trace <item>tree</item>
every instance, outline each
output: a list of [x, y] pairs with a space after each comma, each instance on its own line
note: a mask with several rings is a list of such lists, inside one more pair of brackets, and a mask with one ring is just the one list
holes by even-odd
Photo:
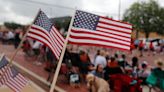
[[23, 26], [19, 24], [13, 22], [9, 23], [11, 22], [6, 22], [5, 21], [4, 26], [10, 29], [13, 29], [14, 30], [18, 28], [22, 28]]
[[[164, 10], [163, 8], [159, 6], [157, 2], [153, 0], [149, 0], [149, 2], [145, 2], [137, 3], [139, 2], [134, 3], [128, 10], [127, 9], [123, 16], [123, 21], [126, 21], [132, 24], [133, 24], [134, 29], [138, 32], [138, 31], [142, 31], [145, 32], [146, 39], [147, 38], [148, 38], [150, 33], [153, 32], [157, 32], [159, 34], [164, 34], [164, 18], [163, 13], [164, 15]], [[138, 36], [137, 37], [138, 39]]]

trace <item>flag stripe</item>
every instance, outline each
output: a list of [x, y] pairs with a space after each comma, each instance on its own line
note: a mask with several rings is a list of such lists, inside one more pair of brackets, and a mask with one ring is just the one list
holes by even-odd
[[[117, 47], [127, 49], [129, 49], [129, 46], [122, 45], [113, 43], [108, 43], [104, 41], [95, 40], [85, 39], [76, 39], [70, 38], [69, 41], [72, 42], [76, 43], [74, 42], [81, 43], [89, 44], [89, 43], [94, 45], [95, 44], [99, 44], [104, 46]], [[77, 40], [78, 40], [79, 41], [77, 41]]]
[[[51, 47], [54, 51], [55, 49], [55, 51], [57, 54], [58, 56], [59, 54], [59, 53], [57, 49], [52, 47], [52, 46], [50, 42], [49, 43], [49, 38], [46, 38], [48, 37], [43, 35], [45, 34], [40, 33], [42, 34], [37, 34], [37, 32], [29, 32], [29, 34], [31, 34], [33, 37], [35, 34], [35, 38], [36, 36], [41, 37], [45, 40], [47, 45], [51, 45]], [[28, 36], [29, 36], [30, 35], [28, 35]]]
[[129, 42], [128, 44], [127, 42], [126, 44], [122, 42], [122, 43], [114, 41], [113, 39], [113, 41], [109, 39], [102, 39], [101, 37], [97, 38], [99, 37], [91, 37], [95, 35], [90, 35], [89, 37], [81, 36], [79, 37], [70, 35], [72, 36], [69, 37], [76, 39], [77, 40], [81, 40], [85, 39], [90, 40], [102, 41], [108, 43], [118, 44], [119, 45], [130, 46]]
[[123, 33], [116, 31], [108, 29], [102, 28], [98, 27], [100, 28], [95, 29], [98, 31], [105, 32], [111, 34], [109, 33], [120, 35], [130, 38], [132, 36], [129, 34]]
[[57, 30], [54, 26], [52, 28], [57, 35], [58, 35], [60, 39], [64, 44], [65, 39], [63, 37]]
[[[47, 36], [46, 34], [44, 34], [43, 32], [37, 30], [29, 31], [29, 34], [33, 34], [44, 38], [43, 39], [45, 39], [47, 41], [47, 43], [50, 43], [48, 45], [51, 45], [51, 47], [53, 47], [53, 49], [56, 51], [57, 54], [59, 55], [60, 54], [59, 49], [57, 49], [57, 46], [54, 44], [54, 45], [51, 44], [51, 40]], [[32, 30], [32, 29], [31, 29]]]
[[[52, 38], [55, 39], [55, 44], [57, 45], [60, 50], [61, 51], [63, 45], [61, 44], [60, 40], [56, 40], [59, 39], [58, 36], [56, 36], [56, 34], [54, 34], [53, 30], [51, 31], [51, 34], [50, 34]], [[55, 38], [56, 38], [56, 39]]]
[[132, 28], [132, 25], [128, 23], [115, 20], [113, 20], [113, 19], [101, 16], [100, 15], [101, 20], [103, 20], [107, 21], [112, 24], [117, 25], [124, 26], [122, 27]]
[[28, 33], [28, 35], [27, 36], [31, 38], [39, 41], [43, 43], [49, 47], [57, 58], [59, 58], [59, 56], [57, 52], [58, 51], [55, 51], [51, 45], [43, 38], [40, 36], [33, 34]]
[[75, 30], [73, 28], [71, 31], [71, 35], [75, 35], [78, 34], [76, 35], [84, 34], [88, 35], [86, 34], [93, 34], [97, 36], [101, 36], [100, 37], [102, 36], [111, 38], [109, 37], [114, 38], [115, 38], [115, 39], [127, 42], [130, 42], [130, 39], [125, 37], [117, 36], [118, 35], [109, 34], [97, 31], [88, 31], [84, 29]]
[[[119, 44], [119, 43], [123, 45], [130, 45], [130, 43], [128, 42], [123, 41], [115, 39], [110, 37], [111, 38], [103, 36], [98, 36], [94, 34], [82, 34], [84, 33], [79, 34], [71, 33], [71, 36], [69, 37], [72, 37], [76, 39], [78, 39], [79, 36], [79, 39], [85, 38], [86, 40], [86, 38], [91, 39], [92, 38], [96, 40], [105, 40], [109, 42], [113, 42], [112, 41]], [[88, 35], [87, 37], [85, 36]]]
[[114, 48], [122, 50], [126, 50], [127, 52], [128, 49], [116, 47], [111, 46], [107, 45], [100, 44], [96, 43], [89, 43], [83, 42], [85, 43], [81, 42], [75, 42], [71, 41], [68, 43], [73, 44], [84, 45], [93, 46], [97, 46], [110, 48]]
[[47, 38], [46, 41], [47, 39], [49, 43], [52, 44], [52, 48], [53, 46], [56, 50], [57, 48], [57, 50], [60, 54], [61, 50], [57, 47], [59, 46], [56, 46], [56, 42], [53, 41], [57, 39], [52, 39], [51, 35], [50, 37], [49, 34], [47, 31], [40, 27], [36, 25], [33, 25], [30, 31], [28, 32], [32, 32], [41, 36], [42, 34], [43, 36], [41, 37]]
[[64, 45], [64, 41], [63, 43], [62, 41], [58, 35], [56, 34], [54, 29], [53, 28], [51, 32], [52, 34], [51, 33], [52, 37], [55, 37], [59, 43], [61, 47], [62, 46]]
[[114, 29], [119, 30], [124, 32], [131, 33], [131, 30], [133, 29], [124, 27], [117, 25], [112, 24], [102, 21], [101, 20], [98, 24], [100, 27], [101, 25], [105, 27]]
[[13, 76], [11, 70], [11, 68], [9, 67], [7, 67], [6, 72], [8, 74], [9, 78], [8, 82], [9, 81], [10, 83], [10, 80], [13, 85], [15, 85], [20, 91], [24, 86], [26, 84], [22, 84], [22, 82], [19, 82], [21, 81], [16, 79], [16, 77], [19, 75], [15, 75], [17, 76], [13, 78], [10, 76]]
[[64, 43], [64, 38], [62, 36], [53, 25], [50, 20], [44, 12], [40, 10], [34, 21], [34, 22], [28, 34], [28, 38], [29, 37], [44, 43], [46, 45], [51, 49], [57, 59], [59, 59]]
[[[6, 83], [8, 87], [9, 86], [11, 89], [16, 90], [18, 90], [16, 92], [20, 91], [19, 90], [18, 86], [19, 88], [20, 86], [16, 84], [16, 83], [11, 80], [13, 79], [9, 77], [11, 77], [9, 72], [7, 68], [9, 66], [4, 66], [4, 68], [2, 68], [3, 75], [5, 80], [5, 85]], [[11, 81], [12, 81], [12, 82], [11, 83]]]
[[121, 33], [120, 34], [124, 33], [128, 35], [131, 33], [127, 32], [114, 28], [111, 27], [107, 25], [102, 24], [98, 24], [97, 29], [100, 28], [112, 31], [117, 32]]

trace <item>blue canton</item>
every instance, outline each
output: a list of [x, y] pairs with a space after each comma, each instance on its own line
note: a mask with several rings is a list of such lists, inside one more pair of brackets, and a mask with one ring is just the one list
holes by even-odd
[[14, 68], [16, 67], [11, 67], [12, 77], [16, 77], [17, 76], [19, 72]]
[[51, 21], [49, 19], [45, 14], [44, 12], [40, 11], [37, 18], [36, 19], [34, 23], [34, 24], [39, 26], [43, 28], [49, 32], [50, 32], [51, 29], [53, 25]]
[[76, 11], [76, 13], [73, 25], [74, 27], [87, 29], [92, 30], [96, 30], [96, 26], [97, 26], [99, 20], [99, 16], [85, 12], [81, 11]]
[[9, 64], [7, 59], [4, 57], [3, 57], [0, 62], [0, 69], [3, 68], [8, 64]]

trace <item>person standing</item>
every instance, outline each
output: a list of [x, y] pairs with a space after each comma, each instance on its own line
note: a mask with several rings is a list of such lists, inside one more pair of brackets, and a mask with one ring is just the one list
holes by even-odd
[[97, 55], [96, 59], [95, 57], [95, 61], [94, 64], [96, 68], [98, 64], [100, 64], [104, 67], [102, 68], [106, 67], [107, 63], [105, 56], [106, 54], [104, 50], [101, 50], [99, 55]]

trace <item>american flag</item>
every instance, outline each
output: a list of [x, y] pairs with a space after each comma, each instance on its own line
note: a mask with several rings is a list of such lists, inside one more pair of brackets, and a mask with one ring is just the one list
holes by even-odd
[[24, 87], [28, 84], [28, 80], [22, 75], [13, 67], [10, 66], [7, 59], [4, 57], [3, 57], [0, 62], [0, 86], [5, 85], [12, 89], [13, 91], [17, 92], [21, 92]]
[[30, 29], [27, 35], [27, 37], [29, 37], [39, 41], [43, 43], [49, 47], [52, 51], [58, 60], [60, 56], [60, 52], [61, 53], [64, 43], [64, 39], [63, 37], [53, 25], [53, 24], [43, 11], [39, 11], [38, 16], [37, 15], [36, 19], [33, 24], [32, 24]]
[[71, 28], [70, 36], [69, 41], [69, 43], [83, 45], [88, 45], [101, 46], [105, 47], [116, 48], [124, 50], [130, 50], [131, 36], [132, 29], [132, 25], [130, 24], [118, 21], [105, 17], [104, 17], [89, 13], [77, 10], [75, 14], [75, 16], [73, 24]]

